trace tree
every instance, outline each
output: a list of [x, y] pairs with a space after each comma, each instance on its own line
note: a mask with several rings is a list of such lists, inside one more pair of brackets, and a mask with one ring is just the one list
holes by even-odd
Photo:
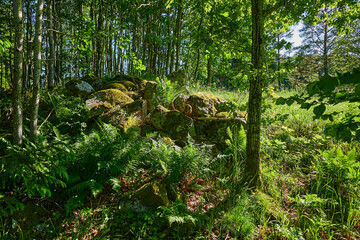
[[329, 56], [333, 48], [334, 44], [337, 34], [337, 29], [333, 26], [329, 25], [329, 21], [328, 16], [330, 16], [334, 9], [329, 7], [329, 5], [325, 3], [324, 8], [319, 12], [318, 17], [320, 19], [315, 25], [311, 22], [304, 22], [303, 28], [299, 31], [302, 33], [301, 36], [303, 39], [303, 45], [300, 49], [300, 53], [310, 55], [317, 56], [319, 61], [322, 65], [320, 69], [318, 69], [320, 76], [329, 74]]
[[38, 115], [40, 99], [40, 84], [41, 62], [41, 54], [42, 32], [42, 22], [43, 14], [44, 0], [38, 0], [36, 14], [35, 36], [34, 43], [34, 60], [33, 83], [33, 89], [31, 102], [30, 129], [30, 140], [35, 141], [38, 133], [37, 126], [38, 128]]
[[23, 50], [24, 42], [23, 19], [22, 0], [13, 0], [13, 17], [15, 32], [14, 57], [14, 68], [13, 91], [13, 98], [12, 102], [13, 110], [13, 144], [22, 145], [23, 139], [23, 113], [22, 102], [23, 72]]
[[352, 22], [350, 26], [352, 32], [344, 36], [340, 36], [335, 40], [334, 47], [334, 51], [332, 57], [335, 63], [333, 67], [336, 72], [342, 72], [340, 73], [349, 72], [354, 68], [360, 67], [360, 27], [359, 22], [360, 24], [360, 19], [359, 19]]
[[53, 91], [55, 80], [55, 60], [56, 56], [55, 51], [54, 29], [53, 14], [53, 0], [47, 0], [48, 10], [47, 14], [48, 16], [48, 39], [50, 51], [48, 66], [48, 87], [50, 91]]

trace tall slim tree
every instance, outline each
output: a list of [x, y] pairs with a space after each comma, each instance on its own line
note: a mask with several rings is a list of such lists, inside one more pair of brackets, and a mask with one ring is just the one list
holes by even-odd
[[42, 60], [41, 54], [42, 32], [42, 24], [43, 14], [44, 0], [38, 0], [37, 4], [36, 17], [35, 31], [34, 48], [34, 60], [33, 83], [33, 90], [31, 102], [30, 128], [30, 140], [35, 142], [38, 132], [38, 115], [40, 99], [40, 84], [41, 62], [41, 58]]
[[246, 154], [245, 171], [248, 174], [247, 179], [249, 181], [248, 185], [250, 188], [254, 188], [262, 184], [261, 176], [260, 151], [260, 136], [261, 104], [262, 90], [265, 80], [265, 75], [263, 67], [264, 63], [264, 52], [265, 48], [264, 35], [264, 0], [251, 0], [252, 20], [252, 47], [251, 60], [253, 72], [253, 76], [250, 80], [250, 87], [248, 113], [248, 122]]
[[47, 6], [48, 28], [48, 32], [49, 50], [50, 54], [48, 64], [48, 87], [50, 91], [53, 91], [54, 86], [55, 82], [55, 60], [56, 56], [55, 49], [54, 30], [53, 13], [53, 0], [47, 0]]
[[250, 189], [261, 187], [262, 183], [261, 174], [260, 145], [261, 119], [261, 111], [262, 93], [266, 78], [266, 72], [264, 67], [265, 59], [265, 20], [276, 10], [289, 4], [291, 0], [283, 0], [279, 1], [274, 4], [267, 4], [265, 9], [265, 0], [251, 0], [252, 22], [252, 37], [251, 60], [252, 69], [250, 79], [250, 87], [248, 105], [247, 139], [245, 166], [247, 185]]
[[329, 74], [330, 67], [329, 64], [329, 56], [333, 49], [334, 43], [336, 39], [337, 35], [337, 29], [333, 26], [329, 25], [329, 20], [328, 16], [330, 16], [334, 9], [329, 7], [327, 3], [325, 3], [324, 6], [318, 14], [319, 21], [314, 26], [313, 22], [305, 22], [303, 27], [300, 31], [303, 39], [303, 45], [300, 49], [300, 53], [307, 55], [312, 55], [318, 58], [318, 62], [321, 62], [321, 67], [318, 71], [320, 76]]
[[12, 104], [13, 108], [13, 144], [22, 145], [23, 141], [23, 110], [22, 103], [23, 95], [22, 97], [23, 77], [23, 52], [24, 40], [23, 19], [22, 0], [13, 0], [13, 17], [15, 32], [14, 60], [14, 67], [13, 90], [14, 88]]

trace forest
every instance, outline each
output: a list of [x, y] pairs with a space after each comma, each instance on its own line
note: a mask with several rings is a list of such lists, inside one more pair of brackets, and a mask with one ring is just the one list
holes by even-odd
[[37, 0], [0, 0], [0, 239], [282, 239], [360, 239], [360, 1], [353, 0]]

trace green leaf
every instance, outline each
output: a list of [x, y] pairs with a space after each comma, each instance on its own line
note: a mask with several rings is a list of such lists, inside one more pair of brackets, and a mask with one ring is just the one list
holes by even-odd
[[309, 83], [306, 88], [309, 95], [311, 96], [319, 92], [319, 90], [317, 86], [317, 82], [311, 82], [313, 83]]
[[320, 105], [316, 107], [315, 107], [313, 111], [316, 116], [317, 117], [321, 116], [325, 111], [326, 110], [326, 106], [323, 104]]
[[224, 12], [226, 13], [222, 13], [221, 15], [227, 18], [228, 16], [229, 18], [229, 12]]
[[276, 105], [284, 105], [285, 104], [287, 99], [283, 98], [284, 97], [279, 97], [276, 101]]
[[318, 89], [326, 93], [331, 92], [338, 86], [339, 86], [339, 82], [337, 78], [338, 77], [332, 77], [328, 75], [324, 75], [317, 84]]
[[355, 95], [360, 96], [360, 83], [356, 85], [355, 88]]
[[308, 108], [309, 110], [312, 105], [313, 104], [305, 102], [301, 104], [301, 108], [304, 109], [308, 110]]
[[294, 103], [294, 100], [292, 99], [288, 99], [286, 102], [287, 105], [290, 106]]

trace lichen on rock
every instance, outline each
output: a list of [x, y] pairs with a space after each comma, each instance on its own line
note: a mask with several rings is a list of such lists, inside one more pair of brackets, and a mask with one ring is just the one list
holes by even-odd
[[107, 102], [113, 105], [116, 105], [123, 106], [134, 101], [134, 100], [121, 91], [117, 89], [106, 89], [104, 90], [98, 91], [94, 93], [90, 96], [90, 99], [93, 98], [103, 102]]
[[152, 81], [148, 81], [146, 84], [145, 88], [142, 91], [142, 96], [145, 101], [146, 101], [147, 105], [147, 111], [150, 112], [154, 110], [155, 106], [155, 104], [156, 100], [154, 95], [156, 91], [157, 87], [158, 84], [156, 82]]
[[176, 97], [174, 101], [173, 100], [173, 105], [174, 109], [175, 109], [183, 113], [185, 112], [185, 102], [186, 102], [188, 98], [189, 97], [182, 93], [177, 97]]
[[109, 82], [105, 84], [102, 88], [103, 90], [108, 89], [117, 89], [123, 91], [127, 91], [127, 89], [124, 85], [124, 84], [117, 82]]
[[84, 81], [80, 80], [74, 80], [66, 83], [66, 87], [67, 91], [70, 96], [82, 97], [86, 97], [91, 93], [95, 91], [93, 87], [88, 83]]
[[217, 109], [220, 104], [226, 102], [226, 100], [218, 96], [212, 94], [206, 93], [198, 93], [191, 95], [186, 102], [188, 104], [192, 107], [192, 112], [191, 116], [195, 117], [208, 116], [215, 116], [218, 111]]
[[[146, 85], [147, 81], [141, 78], [133, 76], [122, 74], [115, 76], [113, 79], [114, 82], [125, 83], [129, 83], [129, 82], [133, 83], [130, 85], [135, 89], [130, 89], [128, 88], [130, 90], [138, 90], [144, 88]], [[127, 87], [126, 84], [124, 85]]]

